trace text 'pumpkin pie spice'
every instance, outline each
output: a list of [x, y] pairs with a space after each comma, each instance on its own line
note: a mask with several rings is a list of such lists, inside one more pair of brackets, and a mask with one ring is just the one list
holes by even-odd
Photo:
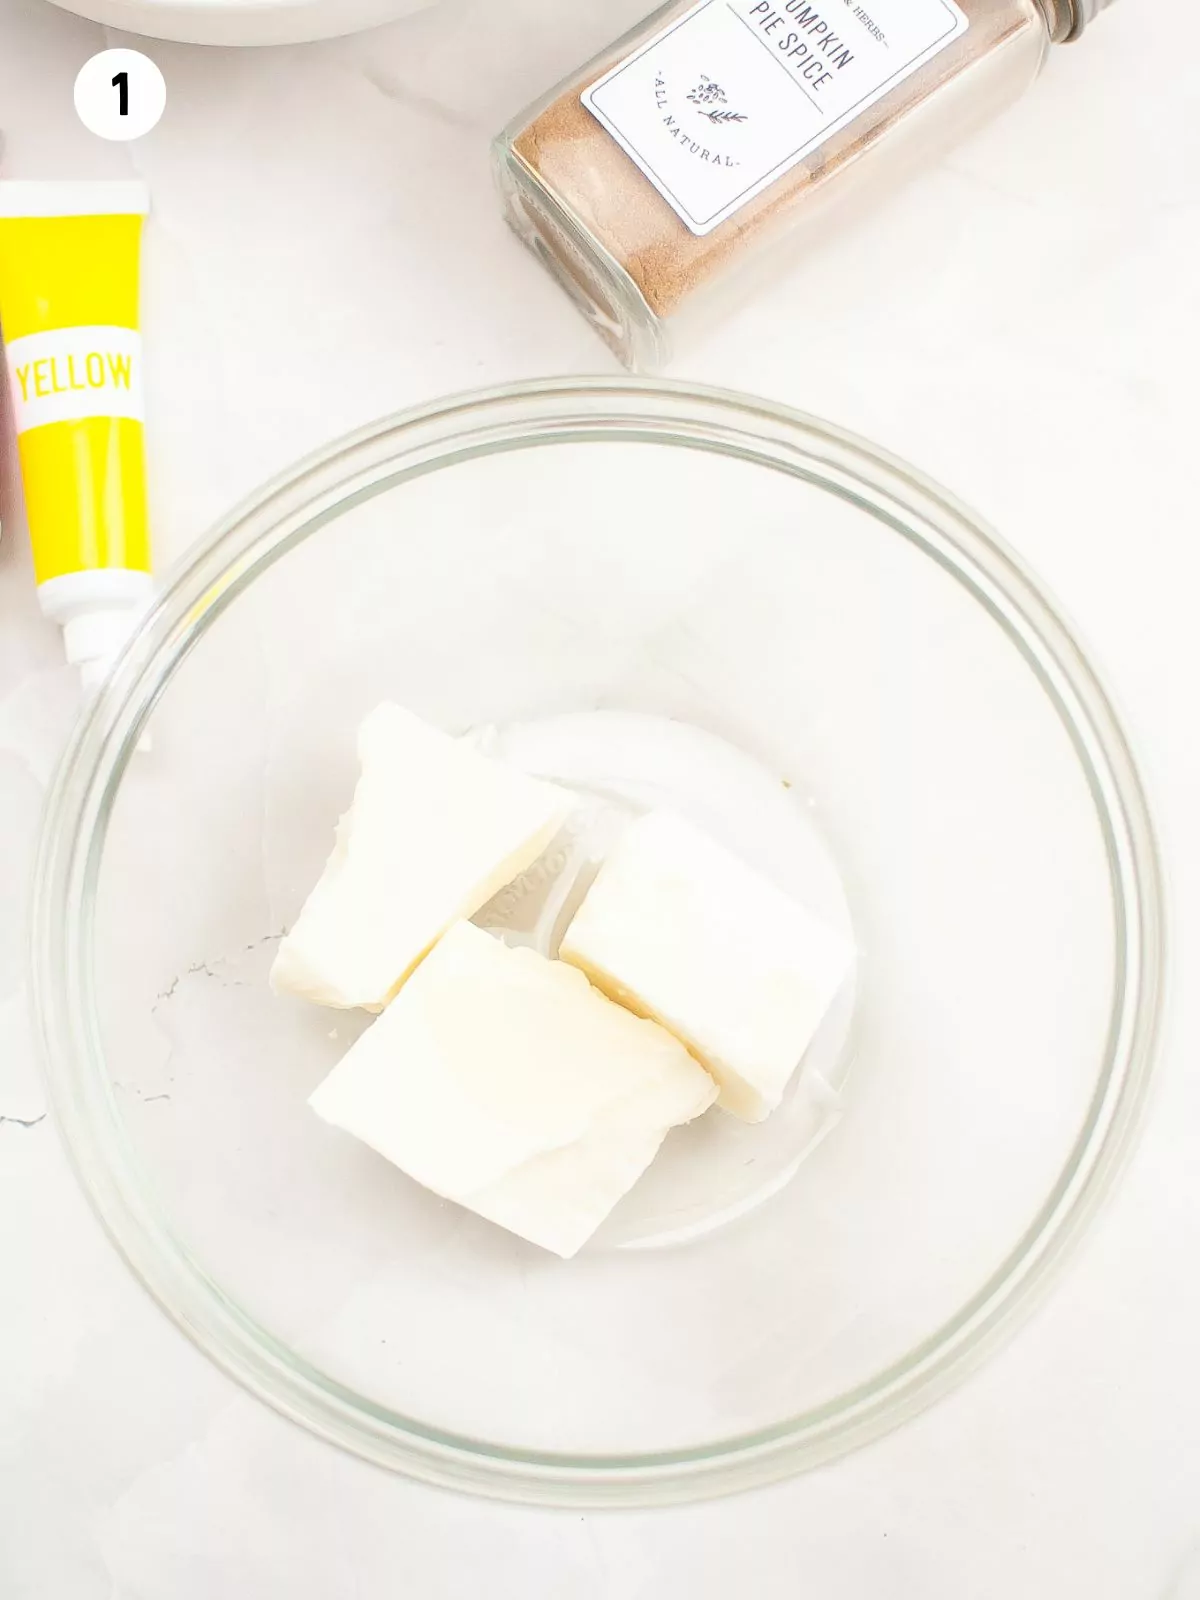
[[681, 332], [702, 331], [732, 293], [752, 282], [751, 264], [771, 263], [777, 243], [801, 245], [853, 204], [880, 193], [1008, 105], [1035, 79], [1051, 43], [1076, 38], [1107, 0], [748, 0], [673, 0], [524, 113], [495, 143], [497, 172], [510, 224], [556, 275], [627, 365], [653, 370], [671, 357]]

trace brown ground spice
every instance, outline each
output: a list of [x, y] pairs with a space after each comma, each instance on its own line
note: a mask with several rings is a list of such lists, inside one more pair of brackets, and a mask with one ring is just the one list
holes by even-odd
[[[624, 39], [569, 86], [514, 139], [513, 148], [518, 157], [632, 277], [652, 311], [668, 318], [693, 291], [795, 220], [843, 170], [884, 137], [897, 122], [955, 78], [1031, 28], [1046, 30], [1036, 0], [957, 0], [971, 22], [968, 30], [946, 49], [828, 141], [809, 160], [798, 164], [707, 236], [697, 238], [580, 101], [582, 92], [638, 46]], [[656, 17], [648, 35], [691, 7], [695, 0], [684, 0]]]

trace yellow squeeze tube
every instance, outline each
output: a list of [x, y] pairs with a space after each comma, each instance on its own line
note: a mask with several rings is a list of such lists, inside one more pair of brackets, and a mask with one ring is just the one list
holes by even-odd
[[140, 239], [149, 194], [140, 182], [70, 183], [0, 181], [0, 314], [40, 604], [45, 615], [62, 626], [67, 660], [79, 666], [85, 690], [96, 686], [148, 603], [152, 592], [145, 472], [142, 348], [138, 325]]

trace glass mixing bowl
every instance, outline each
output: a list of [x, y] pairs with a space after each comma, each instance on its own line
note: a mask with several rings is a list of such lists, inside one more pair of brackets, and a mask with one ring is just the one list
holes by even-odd
[[[72, 738], [49, 805], [34, 900], [34, 993], [55, 1109], [83, 1186], [131, 1268], [180, 1326], [227, 1371], [286, 1415], [371, 1460], [444, 1484], [548, 1503], [650, 1503], [746, 1487], [858, 1446], [926, 1404], [996, 1342], [1063, 1261], [1125, 1154], [1151, 1069], [1162, 965], [1159, 865], [1139, 780], [1111, 706], [1069, 630], [1025, 570], [963, 507], [910, 468], [830, 426], [736, 395], [616, 379], [527, 386], [449, 401], [369, 428], [304, 463], [243, 508], [179, 571]], [[857, 977], [776, 1119], [751, 1129], [717, 1112], [678, 1134], [591, 1246], [566, 1264], [430, 1194], [307, 1110], [306, 1098], [365, 1021], [272, 996], [266, 979], [276, 941], [316, 877], [353, 786], [355, 725], [383, 697], [632, 810], [666, 797], [855, 933]], [[483, 919], [520, 931], [521, 885]]]

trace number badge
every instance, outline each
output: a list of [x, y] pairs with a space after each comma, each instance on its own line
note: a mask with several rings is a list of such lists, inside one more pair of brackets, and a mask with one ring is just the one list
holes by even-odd
[[77, 76], [74, 87], [74, 103], [81, 121], [93, 133], [106, 140], [125, 141], [139, 138], [151, 130], [161, 118], [166, 105], [166, 84], [161, 71], [153, 60], [141, 52], [125, 48], [114, 48], [97, 53], [84, 64]]

